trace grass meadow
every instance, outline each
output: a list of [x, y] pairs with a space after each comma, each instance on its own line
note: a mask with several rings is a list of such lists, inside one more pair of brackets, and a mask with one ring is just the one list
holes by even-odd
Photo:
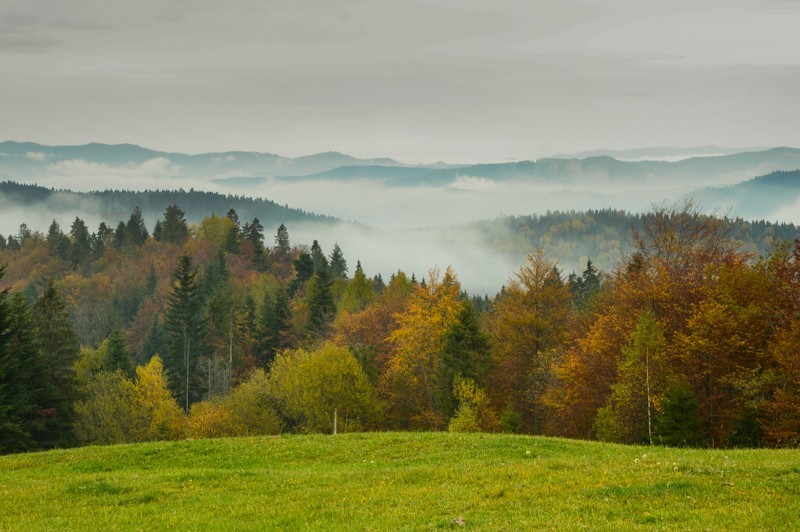
[[582, 441], [509, 435], [430, 433], [361, 433], [357, 434], [266, 437], [166, 442], [71, 449], [0, 457], [0, 530], [58, 529], [372, 529], [467, 528], [486, 529], [566, 528], [771, 529], [800, 529], [800, 450], [701, 450], [616, 445]]

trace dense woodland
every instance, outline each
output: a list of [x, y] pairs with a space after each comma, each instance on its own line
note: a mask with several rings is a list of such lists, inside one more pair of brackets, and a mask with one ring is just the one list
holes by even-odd
[[150, 234], [139, 208], [125, 221], [92, 230], [78, 217], [64, 230], [54, 220], [46, 234], [29, 230], [24, 223], [17, 234], [0, 238], [3, 292], [0, 296], [0, 451], [9, 452], [84, 444], [234, 435], [369, 430], [507, 431], [635, 443], [720, 447], [800, 445], [800, 242], [773, 241], [768, 253], [757, 254], [737, 237], [737, 223], [700, 214], [692, 203], [650, 211], [633, 228], [633, 250], [619, 257], [615, 268], [602, 273], [590, 261], [581, 273], [564, 273], [538, 249], [494, 298], [466, 295], [453, 269], [432, 270], [424, 279], [399, 271], [385, 279], [347, 261], [338, 244], [326, 252], [318, 244], [292, 245], [287, 225], [266, 236], [260, 220], [241, 221], [234, 210], [190, 224], [179, 206], [168, 206]]

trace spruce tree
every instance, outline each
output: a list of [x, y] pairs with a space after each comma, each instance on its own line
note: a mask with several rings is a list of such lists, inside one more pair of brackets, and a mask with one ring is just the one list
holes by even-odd
[[183, 254], [173, 275], [173, 285], [167, 297], [167, 307], [165, 319], [165, 328], [168, 351], [164, 356], [164, 365], [168, 372], [171, 391], [187, 412], [190, 405], [200, 399], [199, 372], [199, 359], [205, 355], [204, 338], [205, 326], [200, 295], [196, 280], [197, 271], [189, 254]]
[[335, 244], [330, 257], [330, 273], [332, 279], [347, 279], [347, 275], [348, 269], [347, 264], [341, 249], [337, 242]]
[[88, 265], [92, 259], [92, 252], [91, 239], [88, 228], [84, 222], [78, 217], [76, 217], [71, 227], [70, 233], [72, 238], [72, 243], [70, 252], [70, 256], [72, 267], [76, 269], [80, 267]]
[[284, 224], [282, 222], [278, 228], [277, 233], [275, 238], [276, 248], [279, 252], [285, 255], [289, 254], [291, 250], [289, 238], [288, 231]]
[[288, 297], [284, 288], [280, 287], [273, 293], [267, 291], [264, 296], [260, 318], [257, 327], [257, 361], [262, 368], [268, 369], [278, 350], [288, 347], [286, 338], [291, 328], [291, 317]]
[[141, 354], [138, 358], [139, 365], [146, 365], [152, 357], [157, 355], [163, 358], [168, 354], [168, 347], [164, 330], [160, 322], [159, 315], [155, 314], [147, 333], [146, 339], [141, 350]]
[[38, 447], [37, 415], [38, 401], [44, 388], [43, 371], [36, 348], [34, 325], [29, 309], [21, 294], [16, 293], [10, 300], [6, 300], [4, 291], [0, 301], [0, 357], [0, 453], [32, 450]]
[[125, 227], [125, 237], [124, 244], [126, 244], [137, 247], [141, 246], [147, 239], [149, 235], [144, 222], [141, 211], [137, 205], [132, 213]]
[[[24, 411], [30, 409], [31, 402], [27, 390], [20, 386], [20, 373], [22, 364], [11, 344], [11, 312], [7, 301], [8, 289], [0, 291], [0, 454], [8, 453], [23, 450], [30, 446], [31, 439], [24, 425]], [[0, 267], [0, 281], [4, 273], [4, 267]]]
[[311, 258], [313, 263], [314, 273], [317, 273], [324, 269], [324, 270], [328, 271], [329, 265], [327, 259], [324, 254], [317, 240], [314, 240], [311, 247]]
[[185, 217], [185, 213], [175, 203], [166, 208], [163, 217], [163, 221], [159, 225], [159, 230], [157, 235], [154, 228], [154, 238], [159, 241], [178, 244], [182, 244], [188, 239], [189, 235], [188, 225]]
[[44, 372], [44, 388], [41, 400], [42, 411], [47, 411], [45, 426], [41, 435], [43, 447], [66, 446], [73, 442], [71, 426], [73, 421], [73, 403], [76, 397], [74, 364], [79, 354], [79, 345], [74, 332], [70, 326], [65, 302], [57, 292], [51, 280], [47, 288], [33, 306], [33, 317], [36, 329], [38, 351]]
[[331, 283], [327, 268], [322, 268], [312, 276], [307, 285], [306, 290], [306, 298], [309, 311], [308, 332], [317, 337], [323, 337], [327, 334], [329, 326], [335, 316], [336, 310], [331, 290]]
[[126, 346], [122, 332], [119, 328], [115, 328], [109, 337], [107, 352], [104, 367], [105, 371], [113, 372], [119, 370], [128, 377], [133, 377], [134, 372], [132, 367], [130, 354]]
[[69, 240], [61, 230], [59, 225], [54, 218], [50, 224], [46, 239], [51, 255], [59, 258], [66, 261], [69, 257], [70, 249], [70, 244]]

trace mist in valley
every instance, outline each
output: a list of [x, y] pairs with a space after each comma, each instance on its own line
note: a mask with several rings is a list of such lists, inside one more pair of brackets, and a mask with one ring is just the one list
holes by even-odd
[[[640, 214], [657, 205], [673, 204], [711, 184], [719, 184], [719, 177], [712, 182], [678, 183], [662, 180], [621, 181], [607, 176], [592, 176], [560, 183], [525, 177], [501, 180], [473, 175], [458, 175], [443, 184], [405, 184], [377, 179], [266, 178], [245, 180], [212, 179], [187, 176], [189, 172], [164, 157], [133, 164], [112, 165], [76, 159], [52, 163], [34, 180], [37, 184], [51, 188], [86, 192], [100, 189], [135, 190], [198, 190], [269, 199], [279, 204], [337, 218], [339, 223], [301, 222], [287, 223], [293, 245], [309, 245], [316, 239], [327, 253], [338, 242], [353, 272], [358, 259], [370, 277], [379, 273], [386, 278], [399, 269], [422, 279], [431, 268], [453, 266], [465, 288], [476, 294], [495, 294], [524, 262], [524, 252], [518, 248], [508, 252], [491, 244], [492, 236], [477, 229], [473, 222], [494, 220], [506, 216], [525, 216], [557, 211], [578, 211], [616, 209]], [[97, 199], [55, 194], [46, 203], [23, 207], [0, 197], [0, 234], [15, 234], [21, 222], [33, 230], [45, 232], [54, 218], [66, 233], [75, 217], [81, 217], [93, 231], [102, 220], [113, 227], [120, 221], [104, 219]], [[760, 207], [766, 219], [800, 223], [800, 200]], [[591, 253], [576, 251], [570, 263], [551, 251], [550, 255], [566, 273], [582, 270]], [[737, 217], [736, 203], [701, 205], [706, 211]], [[265, 243], [272, 246], [277, 224], [265, 224]], [[150, 231], [161, 213], [145, 212], [145, 220]], [[608, 260], [602, 266], [609, 270], [614, 265]], [[747, 203], [749, 213], [760, 208]], [[219, 179], [229, 174], [212, 175]]]

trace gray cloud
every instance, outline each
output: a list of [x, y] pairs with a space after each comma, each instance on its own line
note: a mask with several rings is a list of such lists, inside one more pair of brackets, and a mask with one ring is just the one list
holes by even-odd
[[601, 2], [506, 0], [489, 4], [473, 1], [407, 1], [238, 0], [230, 2], [174, 0], [137, 2], [76, 0], [54, 3], [8, 0], [0, 24], [0, 80], [5, 92], [0, 105], [0, 137], [63, 144], [90, 142], [132, 142], [176, 151], [257, 150], [293, 155], [336, 149], [362, 156], [391, 156], [412, 162], [442, 159], [456, 161], [519, 159], [599, 147], [622, 148], [645, 145], [799, 145], [800, 136], [795, 126], [800, 113], [793, 100], [800, 82], [800, 33], [793, 31], [800, 19], [796, 3], [751, 1]]

